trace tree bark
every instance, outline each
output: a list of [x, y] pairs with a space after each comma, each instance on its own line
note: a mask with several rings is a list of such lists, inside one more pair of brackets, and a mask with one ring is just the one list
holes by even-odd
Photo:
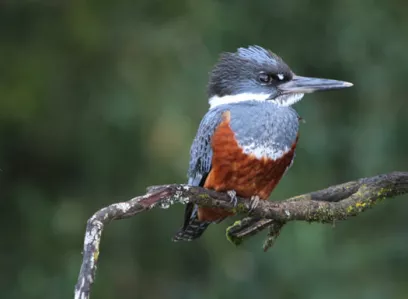
[[260, 201], [258, 205], [251, 210], [251, 205], [248, 199], [238, 197], [235, 207], [226, 193], [221, 193], [199, 187], [195, 187], [182, 184], [177, 184], [149, 187], [146, 195], [136, 197], [128, 201], [110, 205], [99, 210], [87, 221], [83, 251], [83, 260], [75, 290], [75, 299], [87, 299], [90, 295], [91, 287], [94, 282], [99, 253], [100, 240], [104, 226], [112, 220], [128, 218], [140, 213], [157, 207], [166, 208], [175, 203], [185, 203], [190, 202], [203, 206], [220, 208], [240, 214], [251, 214], [227, 229], [227, 236], [230, 241], [237, 245], [244, 239], [261, 231], [266, 228], [270, 229], [264, 245], [265, 251], [272, 246], [285, 223], [291, 221], [300, 221], [330, 223], [355, 216], [372, 207], [381, 200], [408, 192], [408, 172], [395, 172], [361, 179], [334, 186], [318, 191], [293, 197], [282, 201]]

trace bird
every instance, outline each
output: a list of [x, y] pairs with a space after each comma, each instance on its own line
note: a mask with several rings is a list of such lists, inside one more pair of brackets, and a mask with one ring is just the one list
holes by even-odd
[[[237, 197], [249, 198], [254, 206], [261, 200], [267, 200], [274, 189], [293, 163], [299, 135], [299, 123], [301, 119], [292, 106], [301, 100], [305, 94], [351, 87], [352, 83], [337, 80], [298, 76], [289, 67], [278, 55], [260, 46], [239, 47], [235, 52], [225, 52], [221, 54], [218, 61], [210, 72], [207, 90], [210, 108], [202, 119], [190, 150], [190, 159], [188, 173], [188, 185], [202, 187], [220, 192], [226, 192], [235, 203]], [[189, 202], [185, 208], [183, 225], [173, 238], [173, 241], [189, 241], [199, 238], [211, 223], [217, 223], [234, 213], [219, 208], [201, 207]]]

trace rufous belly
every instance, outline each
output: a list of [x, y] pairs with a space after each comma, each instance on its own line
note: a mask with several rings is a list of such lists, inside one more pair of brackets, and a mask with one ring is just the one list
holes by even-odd
[[[236, 191], [237, 196], [247, 198], [258, 195], [260, 199], [267, 199], [282, 177], [293, 159], [297, 140], [293, 143], [291, 148], [279, 158], [274, 160], [266, 158], [259, 159], [252, 155], [245, 154], [239, 146], [229, 124], [229, 115], [224, 116], [224, 121], [217, 127], [212, 138], [212, 145], [213, 153], [211, 170], [205, 182], [204, 187], [222, 192], [232, 190]], [[233, 214], [220, 209], [200, 207], [198, 211], [198, 219], [202, 221], [216, 221]]]

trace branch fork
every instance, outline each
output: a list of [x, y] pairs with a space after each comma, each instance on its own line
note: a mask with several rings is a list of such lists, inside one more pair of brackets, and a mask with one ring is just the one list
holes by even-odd
[[282, 201], [260, 201], [256, 207], [252, 208], [250, 200], [238, 197], [235, 205], [227, 193], [221, 193], [203, 188], [190, 186], [183, 184], [175, 184], [149, 187], [145, 195], [136, 197], [124, 202], [112, 204], [97, 211], [87, 222], [83, 252], [83, 259], [77, 283], [75, 287], [75, 299], [86, 299], [90, 297], [91, 287], [94, 281], [99, 254], [100, 242], [104, 226], [112, 220], [116, 220], [128, 218], [157, 207], [166, 209], [175, 203], [184, 203], [191, 202], [201, 206], [221, 208], [239, 214], [244, 214], [248, 216], [230, 226], [227, 230], [227, 238], [236, 245], [240, 244], [243, 240], [263, 230], [268, 228], [268, 235], [263, 247], [265, 252], [273, 245], [280, 233], [285, 223], [292, 221], [301, 221], [327, 223], [333, 223], [340, 220], [345, 220], [352, 216], [355, 216], [372, 207], [381, 200], [408, 192], [408, 172], [393, 172], [391, 173], [357, 180], [334, 186], [318, 191], [293, 197]]

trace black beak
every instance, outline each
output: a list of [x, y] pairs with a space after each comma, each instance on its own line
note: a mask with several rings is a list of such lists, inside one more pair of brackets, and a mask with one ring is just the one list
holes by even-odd
[[311, 93], [317, 91], [324, 91], [329, 90], [340, 89], [350, 87], [354, 85], [348, 82], [335, 80], [318, 78], [307, 77], [297, 76], [295, 74], [291, 81], [281, 84], [278, 87], [282, 94], [301, 93]]

